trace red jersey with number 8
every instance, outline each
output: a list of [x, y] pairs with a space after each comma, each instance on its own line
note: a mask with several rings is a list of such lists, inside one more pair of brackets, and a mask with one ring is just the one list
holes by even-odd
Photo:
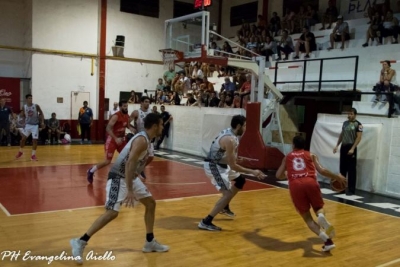
[[118, 117], [117, 121], [114, 125], [113, 130], [114, 135], [118, 137], [124, 137], [125, 135], [125, 130], [129, 123], [129, 115], [127, 114], [125, 114], [120, 111], [118, 111], [112, 116], [116, 116]]
[[301, 150], [296, 150], [286, 155], [286, 163], [287, 177], [290, 182], [297, 179], [302, 178], [308, 177], [316, 179], [316, 169], [310, 153], [309, 151]]

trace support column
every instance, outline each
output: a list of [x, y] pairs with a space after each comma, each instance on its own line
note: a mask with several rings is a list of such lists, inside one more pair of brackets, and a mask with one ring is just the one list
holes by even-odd
[[104, 142], [105, 136], [105, 123], [104, 116], [105, 108], [104, 110], [105, 100], [105, 90], [106, 68], [106, 59], [105, 61], [106, 53], [106, 38], [107, 16], [107, 0], [101, 0], [100, 23], [100, 40], [99, 59], [98, 63], [99, 67], [99, 77], [98, 100], [98, 121], [96, 135], [96, 140], [103, 140]]

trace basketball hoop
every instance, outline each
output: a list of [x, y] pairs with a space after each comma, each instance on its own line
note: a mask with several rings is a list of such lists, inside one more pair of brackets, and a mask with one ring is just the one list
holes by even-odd
[[176, 62], [182, 60], [183, 58], [183, 53], [180, 51], [175, 50], [171, 49], [160, 49], [162, 50], [158, 50], [162, 53], [162, 57], [165, 69], [169, 69], [174, 66]]

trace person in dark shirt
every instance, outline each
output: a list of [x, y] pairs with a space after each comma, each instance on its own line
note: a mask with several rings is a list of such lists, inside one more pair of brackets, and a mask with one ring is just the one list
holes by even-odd
[[83, 105], [84, 105], [79, 111], [79, 115], [78, 120], [80, 124], [81, 132], [81, 142], [79, 143], [83, 144], [85, 138], [85, 134], [87, 134], [87, 139], [89, 144], [91, 144], [90, 130], [92, 125], [93, 118], [93, 114], [92, 109], [88, 107], [88, 102], [84, 100]]
[[305, 58], [310, 58], [309, 53], [316, 50], [316, 43], [314, 34], [310, 32], [308, 27], [304, 25], [303, 29], [303, 33], [300, 37], [300, 38], [297, 42], [295, 48], [296, 55], [293, 59], [299, 59], [299, 52], [304, 52], [306, 53]]
[[160, 138], [158, 139], [157, 144], [155, 148], [156, 149], [158, 150], [165, 137], [169, 138], [169, 134], [170, 122], [171, 122], [173, 118], [171, 114], [165, 110], [165, 106], [163, 105], [161, 105], [161, 116], [163, 120], [164, 126], [162, 134]]
[[338, 15], [338, 11], [334, 3], [330, 0], [328, 3], [329, 7], [327, 8], [325, 13], [322, 18], [322, 28], [319, 29], [321, 30], [325, 30], [325, 25], [328, 21], [329, 24], [327, 28], [327, 29], [331, 29], [332, 23], [335, 22]]
[[6, 106], [6, 100], [5, 98], [1, 98], [0, 101], [0, 144], [3, 138], [3, 131], [5, 132], [7, 139], [7, 143], [9, 147], [11, 145], [10, 126], [10, 116], [12, 113], [12, 111], [10, 107]]
[[271, 31], [271, 36], [278, 36], [279, 31], [281, 27], [280, 17], [277, 14], [277, 12], [273, 12], [273, 15], [270, 21], [269, 27], [270, 33]]

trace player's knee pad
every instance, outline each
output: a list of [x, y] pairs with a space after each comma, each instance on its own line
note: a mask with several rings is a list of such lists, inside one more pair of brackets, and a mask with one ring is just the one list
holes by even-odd
[[241, 174], [238, 178], [234, 179], [235, 183], [234, 186], [239, 189], [243, 189], [244, 186], [246, 182], [246, 180]]

